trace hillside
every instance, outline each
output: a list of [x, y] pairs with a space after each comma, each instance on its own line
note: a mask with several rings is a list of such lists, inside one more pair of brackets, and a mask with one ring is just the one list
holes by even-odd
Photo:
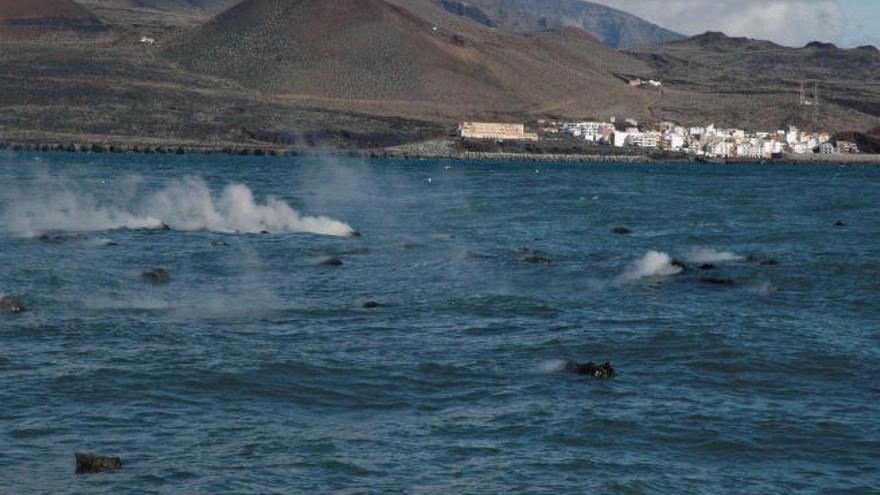
[[[770, 128], [790, 123], [809, 128], [836, 130], [866, 130], [880, 124], [880, 54], [875, 47], [841, 49], [829, 44], [813, 43], [801, 48], [784, 47], [765, 41], [729, 37], [721, 33], [707, 33], [687, 39], [658, 46], [641, 47], [627, 52], [649, 64], [657, 71], [665, 86], [663, 100], [653, 107], [656, 114], [686, 122], [713, 121], [723, 124]], [[819, 89], [819, 107], [812, 106], [813, 93], [817, 84]], [[803, 81], [807, 105], [800, 104], [800, 89]]]
[[305, 0], [249, 0], [231, 8], [206, 25], [171, 43], [163, 53], [171, 60], [191, 70], [240, 83], [267, 93], [328, 106], [443, 119], [469, 118], [484, 115], [537, 115], [549, 113], [569, 115], [603, 115], [610, 111], [639, 116], [645, 114], [646, 96], [632, 92], [608, 67], [625, 68], [630, 72], [649, 71], [646, 66], [602, 45], [593, 38], [575, 30], [529, 36], [498, 31], [449, 13], [426, 0], [355, 0], [337, 1]]
[[646, 21], [638, 17], [610, 7], [580, 0], [435, 0], [451, 12], [469, 17], [485, 25], [519, 33], [532, 33], [550, 29], [554, 30], [566, 27], [578, 27], [592, 34], [609, 46], [616, 48], [626, 48], [641, 45], [661, 43], [681, 39], [683, 36]]
[[178, 26], [193, 26], [206, 22], [215, 15], [238, 2], [240, 0], [78, 0], [80, 4], [85, 5], [106, 22], [115, 26], [149, 28], [160, 30]]
[[0, 0], [0, 37], [8, 38], [31, 37], [62, 31], [99, 31], [105, 28], [101, 21], [89, 11], [71, 0]]

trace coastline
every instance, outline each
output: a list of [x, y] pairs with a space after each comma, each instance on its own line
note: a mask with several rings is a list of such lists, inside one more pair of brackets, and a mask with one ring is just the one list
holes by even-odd
[[337, 156], [341, 157], [428, 160], [533, 162], [548, 163], [688, 164], [697, 165], [744, 165], [749, 164], [772, 165], [849, 165], [880, 166], [880, 154], [826, 155], [786, 155], [779, 159], [763, 160], [730, 158], [724, 159], [709, 159], [684, 155], [632, 154], [582, 154], [483, 152], [457, 150], [447, 147], [426, 149], [417, 145], [409, 145], [393, 148], [367, 149], [299, 148], [266, 145], [244, 144], [223, 144], [211, 145], [191, 143], [172, 143], [161, 145], [143, 145], [92, 143], [66, 143], [14, 142], [0, 141], [0, 151], [75, 153], [116, 154], [202, 155], [251, 156], [259, 157], [276, 156]]

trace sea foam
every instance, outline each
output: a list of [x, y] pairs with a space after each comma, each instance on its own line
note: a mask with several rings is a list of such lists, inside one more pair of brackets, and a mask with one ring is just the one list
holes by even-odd
[[650, 277], [659, 277], [675, 275], [682, 272], [682, 268], [673, 264], [673, 260], [667, 253], [652, 250], [633, 262], [617, 279], [621, 281], [632, 281]]
[[111, 185], [104, 190], [86, 192], [62, 181], [50, 179], [37, 181], [34, 187], [5, 193], [7, 206], [0, 217], [7, 230], [24, 235], [33, 235], [48, 231], [99, 231], [119, 229], [157, 229], [169, 227], [176, 230], [191, 231], [210, 231], [231, 233], [298, 232], [344, 237], [354, 235], [354, 229], [344, 222], [325, 217], [303, 216], [283, 200], [269, 195], [263, 204], [256, 200], [251, 189], [244, 184], [230, 184], [215, 196], [203, 179], [195, 176], [172, 181], [158, 192], [141, 194], [135, 181], [115, 187]]

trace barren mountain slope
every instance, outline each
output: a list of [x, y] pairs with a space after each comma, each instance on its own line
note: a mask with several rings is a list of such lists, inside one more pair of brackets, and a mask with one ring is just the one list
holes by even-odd
[[[627, 52], [649, 63], [665, 82], [664, 99], [654, 107], [656, 113], [688, 122], [713, 121], [723, 124], [772, 129], [788, 123], [810, 128], [830, 130], [867, 130], [880, 124], [880, 53], [874, 46], [844, 50], [828, 44], [813, 43], [801, 48], [784, 47], [765, 41], [728, 37], [719, 32], [706, 34], [660, 46], [644, 47]], [[819, 90], [819, 107], [812, 105], [816, 86]], [[800, 103], [800, 89], [803, 82], [806, 105]]]
[[163, 54], [170, 59], [196, 71], [239, 82], [267, 93], [328, 104], [413, 115], [452, 118], [491, 114], [518, 115], [552, 112], [564, 115], [605, 114], [611, 107], [636, 116], [645, 114], [646, 96], [634, 92], [607, 67], [629, 67], [629, 72], [650, 71], [645, 65], [618, 53], [584, 34], [573, 31], [527, 36], [493, 30], [471, 20], [452, 15], [428, 0], [248, 0], [220, 14], [215, 20], [170, 44]]

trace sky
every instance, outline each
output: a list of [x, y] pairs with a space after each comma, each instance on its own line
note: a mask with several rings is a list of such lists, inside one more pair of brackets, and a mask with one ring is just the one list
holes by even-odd
[[722, 31], [731, 36], [742, 36], [773, 41], [787, 46], [800, 46], [815, 40], [829, 42], [848, 47], [870, 44], [880, 45], [880, 0], [738, 0], [730, 1], [708, 0], [590, 0], [630, 12], [669, 29], [688, 35], [698, 34], [708, 31]]

